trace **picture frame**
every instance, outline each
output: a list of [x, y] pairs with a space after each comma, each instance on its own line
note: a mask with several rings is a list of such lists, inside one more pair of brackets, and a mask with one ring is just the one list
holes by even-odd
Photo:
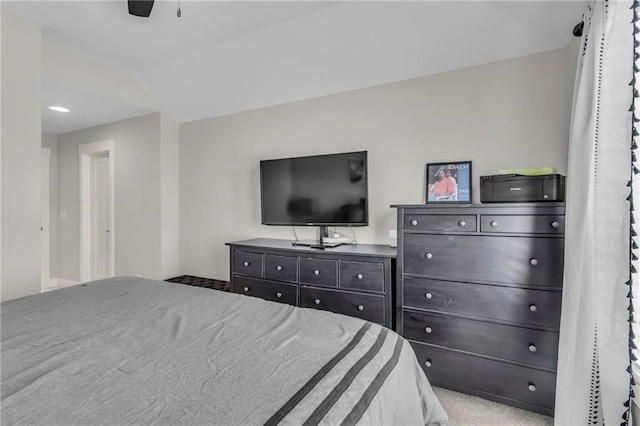
[[449, 203], [468, 204], [472, 203], [472, 161], [453, 161], [455, 162], [429, 163], [426, 164], [426, 204], [439, 203]]

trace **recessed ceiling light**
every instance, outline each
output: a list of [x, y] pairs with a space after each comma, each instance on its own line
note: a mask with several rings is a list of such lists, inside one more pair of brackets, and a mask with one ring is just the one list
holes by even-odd
[[49, 106], [48, 108], [55, 111], [60, 112], [69, 112], [69, 109], [59, 106]]

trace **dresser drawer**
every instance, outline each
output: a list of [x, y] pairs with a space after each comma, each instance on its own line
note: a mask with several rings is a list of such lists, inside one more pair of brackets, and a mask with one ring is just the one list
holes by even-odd
[[468, 389], [487, 393], [537, 406], [548, 410], [539, 410], [551, 416], [555, 401], [555, 388], [556, 374], [544, 371], [476, 357], [412, 342], [418, 360], [432, 384], [438, 386], [454, 385]]
[[246, 252], [237, 250], [234, 252], [233, 263], [233, 273], [253, 277], [262, 277], [262, 267], [263, 255], [259, 253]]
[[356, 317], [373, 322], [383, 324], [385, 320], [384, 311], [384, 296], [320, 289], [301, 286], [300, 291], [300, 306], [325, 310]]
[[269, 279], [297, 283], [298, 277], [298, 258], [290, 256], [282, 256], [265, 254], [264, 261], [265, 268], [264, 269], [264, 278]]
[[407, 307], [499, 320], [517, 323], [559, 328], [562, 294], [558, 291], [535, 290], [457, 282], [403, 277], [403, 305]]
[[442, 215], [434, 214], [428, 215], [408, 214], [404, 216], [404, 226], [405, 230], [438, 231], [445, 231], [476, 232], [476, 215]]
[[232, 292], [261, 298], [266, 300], [290, 304], [291, 305], [297, 305], [297, 296], [298, 290], [297, 285], [288, 284], [250, 278], [234, 276], [232, 284]]
[[384, 292], [384, 269], [383, 264], [345, 261], [340, 262], [340, 287], [344, 288], [359, 289], [371, 291]]
[[335, 260], [316, 259], [308, 258], [300, 258], [300, 283], [337, 287], [337, 261]]
[[464, 318], [405, 311], [403, 317], [403, 335], [408, 339], [503, 359], [554, 369], [557, 367], [558, 333], [468, 319]]
[[480, 231], [484, 233], [536, 233], [559, 234], [564, 234], [565, 230], [565, 220], [564, 215], [481, 215], [480, 222]]
[[404, 273], [417, 274], [432, 277], [444, 277], [459, 281], [485, 281], [539, 286], [562, 287], [564, 247], [564, 240], [559, 238], [506, 236], [407, 234], [403, 237], [405, 242], [404, 259]]

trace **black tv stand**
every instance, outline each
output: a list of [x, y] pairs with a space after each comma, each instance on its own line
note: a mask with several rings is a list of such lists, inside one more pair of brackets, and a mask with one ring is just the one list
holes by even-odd
[[227, 243], [230, 247], [231, 288], [232, 292], [302, 307], [326, 310], [356, 317], [392, 328], [395, 317], [394, 287], [396, 248], [385, 245], [363, 244], [348, 244], [325, 250], [293, 245], [290, 239], [254, 239]]

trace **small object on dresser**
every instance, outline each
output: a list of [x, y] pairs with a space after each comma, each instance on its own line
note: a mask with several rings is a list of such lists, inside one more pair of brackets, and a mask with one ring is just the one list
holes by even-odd
[[351, 240], [347, 238], [346, 238], [341, 234], [334, 233], [332, 236], [328, 237], [322, 237], [322, 244], [327, 245], [331, 245], [350, 244]]
[[389, 233], [389, 245], [392, 247], [397, 247], [397, 230], [390, 230]]
[[525, 169], [526, 168], [514, 168], [498, 169], [497, 174], [500, 175], [510, 175], [514, 174], [531, 176], [548, 175], [553, 174], [557, 174], [557, 169], [552, 166], [541, 166], [541, 167]]
[[463, 161], [461, 162], [435, 163], [427, 164], [426, 177], [426, 203], [471, 203], [472, 197], [472, 186], [471, 184], [472, 174], [471, 170], [472, 166], [472, 161]]
[[558, 174], [532, 176], [513, 174], [508, 175], [493, 175], [480, 177], [480, 197], [482, 203], [509, 202], [556, 202], [565, 200], [565, 176]]

